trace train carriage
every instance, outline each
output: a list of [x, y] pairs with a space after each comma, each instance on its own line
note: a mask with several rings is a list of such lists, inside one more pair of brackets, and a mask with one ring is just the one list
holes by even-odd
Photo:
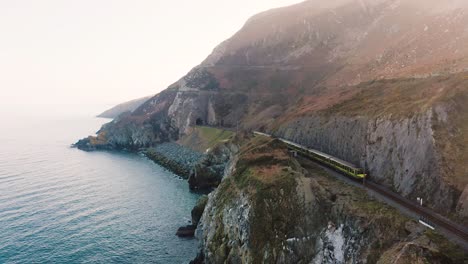
[[[309, 157], [317, 161], [351, 177], [355, 179], [362, 180], [366, 178], [367, 176], [364, 171], [364, 170], [350, 163], [337, 158], [317, 150], [312, 149], [304, 147], [291, 141], [279, 138], [283, 142], [287, 144], [290, 148], [305, 156]], [[260, 132], [254, 132], [254, 134], [259, 135], [270, 137], [270, 135]]]

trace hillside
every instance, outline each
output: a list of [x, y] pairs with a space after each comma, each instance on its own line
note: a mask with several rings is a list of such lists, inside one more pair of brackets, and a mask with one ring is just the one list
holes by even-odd
[[[468, 224], [467, 138], [468, 64], [468, 2], [458, 0], [343, 0], [327, 1], [311, 0], [292, 6], [268, 11], [252, 17], [239, 32], [216, 48], [207, 59], [178, 81], [136, 109], [132, 114], [117, 119], [103, 127], [99, 133], [99, 147], [106, 149], [138, 149], [153, 146], [161, 142], [175, 141], [192, 131], [192, 127], [198, 124], [228, 127], [238, 127], [243, 130], [263, 130], [326, 152], [366, 168], [372, 180], [382, 184], [411, 199], [423, 196], [428, 207]], [[89, 138], [77, 146], [85, 149], [92, 145]]]
[[112, 118], [112, 119], [117, 117], [123, 113], [128, 112], [132, 112], [139, 107], [145, 102], [151, 98], [153, 96], [149, 96], [137, 99], [136, 99], [123, 103], [117, 105], [105, 111], [97, 116], [97, 117], [108, 118]]
[[241, 146], [236, 167], [222, 182], [209, 198], [197, 228], [197, 237], [201, 243], [201, 251], [197, 259], [203, 259], [205, 263], [376, 263], [384, 264], [397, 263], [467, 263], [468, 258], [461, 248], [455, 246], [436, 233], [426, 230], [415, 221], [403, 216], [396, 210], [383, 204], [365, 192], [339, 181], [314, 163], [293, 159], [281, 141], [262, 137], [257, 137], [247, 141]]
[[208, 152], [221, 143], [229, 141], [233, 136], [235, 132], [225, 130], [221, 130], [216, 128], [210, 127], [195, 126], [192, 132], [178, 140], [177, 143], [183, 146], [185, 146], [199, 152], [204, 153]]

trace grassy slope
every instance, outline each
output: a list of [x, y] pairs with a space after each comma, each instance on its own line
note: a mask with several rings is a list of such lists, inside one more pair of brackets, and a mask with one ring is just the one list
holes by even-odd
[[466, 73], [444, 76], [416, 79], [411, 78], [407, 79], [398, 79], [382, 80], [363, 83], [353, 88], [359, 91], [354, 96], [335, 105], [334, 105], [323, 112], [333, 114], [360, 115], [372, 117], [386, 116], [391, 115], [395, 117], [402, 117], [411, 116], [415, 113], [420, 113], [426, 111], [438, 103], [446, 102], [452, 100], [462, 92], [468, 93], [468, 80]]
[[233, 137], [235, 133], [231, 131], [210, 127], [200, 126], [196, 126], [190, 134], [180, 139], [177, 143], [203, 153], [204, 153], [209, 149], [211, 149], [219, 143], [226, 142]]

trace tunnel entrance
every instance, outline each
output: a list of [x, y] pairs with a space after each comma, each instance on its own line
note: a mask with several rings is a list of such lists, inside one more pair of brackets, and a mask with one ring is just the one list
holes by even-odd
[[203, 119], [199, 118], [197, 118], [196, 121], [196, 125], [199, 126], [203, 125]]

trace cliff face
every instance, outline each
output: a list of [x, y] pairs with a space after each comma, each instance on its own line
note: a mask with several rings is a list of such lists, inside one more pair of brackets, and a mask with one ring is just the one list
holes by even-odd
[[423, 263], [427, 260], [431, 263], [455, 263], [463, 261], [463, 252], [434, 234], [426, 232], [414, 222], [402, 216], [396, 211], [374, 200], [361, 191], [340, 182], [327, 174], [311, 162], [304, 168], [294, 159], [290, 158], [286, 148], [278, 141], [263, 138], [257, 138], [241, 147], [238, 161], [233, 173], [227, 176], [216, 191], [211, 194], [196, 232], [201, 244], [201, 253], [206, 263], [379, 263]]
[[101, 149], [120, 150], [124, 149], [133, 151], [154, 146], [158, 143], [173, 141], [178, 139], [179, 135], [179, 129], [172, 118], [168, 117], [169, 109], [177, 93], [174, 89], [167, 89], [149, 100], [133, 112], [124, 114], [118, 117], [111, 122], [104, 125], [97, 133], [97, 137], [89, 137], [79, 141], [74, 145], [78, 148], [84, 150], [97, 150]]
[[460, 195], [468, 182], [465, 144], [468, 132], [464, 120], [468, 120], [465, 103], [460, 103], [468, 96], [467, 81], [462, 74], [448, 77], [411, 80], [400, 80], [377, 82], [360, 87], [361, 91], [341, 102], [325, 109], [298, 115], [299, 110], [291, 110], [286, 121], [281, 120], [269, 128], [277, 135], [336, 156], [359, 165], [368, 171], [371, 180], [378, 182], [409, 198], [423, 197], [427, 205], [445, 214], [455, 211], [457, 206], [461, 222], [466, 220], [468, 215], [462, 210], [467, 202], [466, 197]]
[[236, 161], [236, 155], [239, 147], [231, 142], [219, 144], [206, 155], [205, 158], [195, 165], [188, 180], [189, 186], [191, 190], [203, 190], [215, 188], [219, 185], [224, 177], [230, 174]]
[[251, 130], [255, 129], [266, 130], [366, 167], [373, 179], [410, 198], [423, 197], [431, 207], [445, 213], [456, 211], [461, 221], [467, 221], [467, 195], [461, 195], [467, 186], [468, 152], [466, 148], [468, 135], [466, 103], [468, 82], [465, 71], [468, 67], [468, 29], [468, 5], [466, 1], [406, 0], [346, 0], [326, 1], [310, 0], [294, 6], [267, 11], [250, 19], [240, 31], [223, 43], [202, 63], [166, 90], [149, 100], [131, 114], [118, 118], [101, 129], [98, 137], [83, 140], [76, 146], [86, 149], [138, 149], [156, 145], [161, 142], [176, 140], [189, 133], [193, 125], [204, 124]]
[[[333, 116], [333, 118], [318, 116], [299, 118], [290, 123], [281, 126], [276, 133], [277, 135], [314, 148], [360, 165], [368, 171], [371, 180], [378, 182], [405, 196], [412, 198], [423, 197], [428, 205], [444, 213], [448, 213], [455, 208], [459, 190], [454, 186], [450, 187], [441, 175], [443, 164], [434, 139], [433, 121], [445, 123], [437, 118], [437, 112], [429, 111], [407, 118], [394, 120], [390, 117], [375, 118], [359, 117]], [[457, 166], [465, 166], [461, 163]]]

